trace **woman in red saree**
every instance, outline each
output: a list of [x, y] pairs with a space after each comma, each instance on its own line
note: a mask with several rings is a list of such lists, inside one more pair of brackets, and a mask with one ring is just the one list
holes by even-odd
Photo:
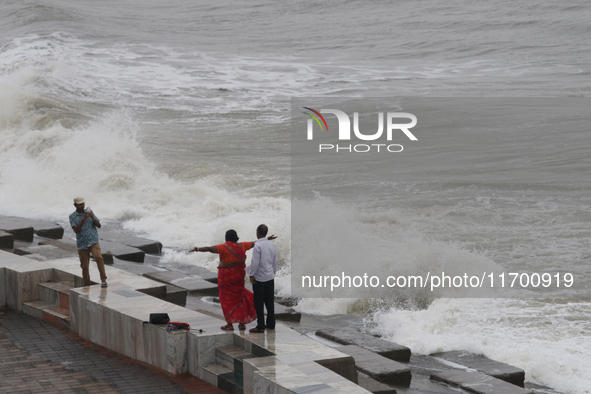
[[[245, 269], [246, 251], [254, 247], [254, 242], [244, 242], [238, 243], [238, 237], [235, 230], [228, 230], [225, 235], [226, 243], [214, 246], [204, 247], [196, 247], [189, 251], [201, 252], [209, 252], [219, 254], [220, 258], [220, 262], [218, 268], [218, 279], [219, 297], [223, 312], [227, 325], [221, 327], [222, 330], [229, 331], [234, 331], [233, 323], [238, 323], [239, 330], [245, 330], [247, 324], [253, 321], [257, 318], [253, 300], [253, 293], [244, 287], [245, 281]], [[269, 239], [275, 239], [276, 237], [270, 235]]]

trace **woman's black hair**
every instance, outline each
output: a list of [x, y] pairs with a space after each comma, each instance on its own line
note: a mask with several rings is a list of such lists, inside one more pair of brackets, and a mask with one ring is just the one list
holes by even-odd
[[232, 229], [231, 229], [226, 232], [225, 237], [226, 241], [231, 241], [229, 242], [237, 243], [239, 239], [239, 238], [236, 231]]

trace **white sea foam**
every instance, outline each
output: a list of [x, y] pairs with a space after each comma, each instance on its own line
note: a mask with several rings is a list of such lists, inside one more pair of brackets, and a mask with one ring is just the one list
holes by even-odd
[[591, 324], [588, 319], [591, 309], [588, 303], [564, 302], [550, 303], [545, 301], [494, 299], [438, 299], [427, 310], [391, 310], [377, 315], [375, 319], [378, 324], [376, 330], [390, 340], [407, 345], [417, 354], [429, 354], [442, 351], [465, 350], [483, 354], [493, 359], [525, 369], [527, 381], [537, 382], [572, 393], [589, 393], [591, 385], [591, 360], [588, 356], [591, 351]]

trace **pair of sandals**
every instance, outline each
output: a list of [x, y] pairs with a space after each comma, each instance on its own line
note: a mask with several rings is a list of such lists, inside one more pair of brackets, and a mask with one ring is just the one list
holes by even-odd
[[[234, 331], [234, 329], [233, 324], [228, 324], [226, 325], [221, 327], [222, 330], [227, 331]], [[238, 323], [238, 328], [241, 332], [242, 331], [246, 330], [246, 326], [244, 324], [240, 323], [239, 325]]]
[[[234, 331], [234, 329], [233, 324], [228, 324], [226, 325], [221, 327], [221, 330], [228, 331]], [[250, 333], [264, 333], [265, 331], [266, 330], [262, 329], [256, 327], [249, 330]], [[246, 326], [244, 324], [240, 323], [237, 328], [241, 331], [242, 331], [246, 330]]]

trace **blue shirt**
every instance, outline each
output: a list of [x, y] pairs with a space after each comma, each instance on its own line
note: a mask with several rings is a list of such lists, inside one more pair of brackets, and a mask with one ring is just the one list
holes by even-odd
[[[77, 244], [77, 249], [81, 250], [86, 249], [95, 244], [99, 243], [98, 231], [92, 219], [93, 218], [88, 217], [84, 223], [80, 232], [76, 234]], [[80, 214], [76, 211], [69, 216], [69, 221], [72, 228], [78, 226], [84, 217], [84, 214]], [[95, 215], [95, 219], [100, 222], [100, 220]]]

